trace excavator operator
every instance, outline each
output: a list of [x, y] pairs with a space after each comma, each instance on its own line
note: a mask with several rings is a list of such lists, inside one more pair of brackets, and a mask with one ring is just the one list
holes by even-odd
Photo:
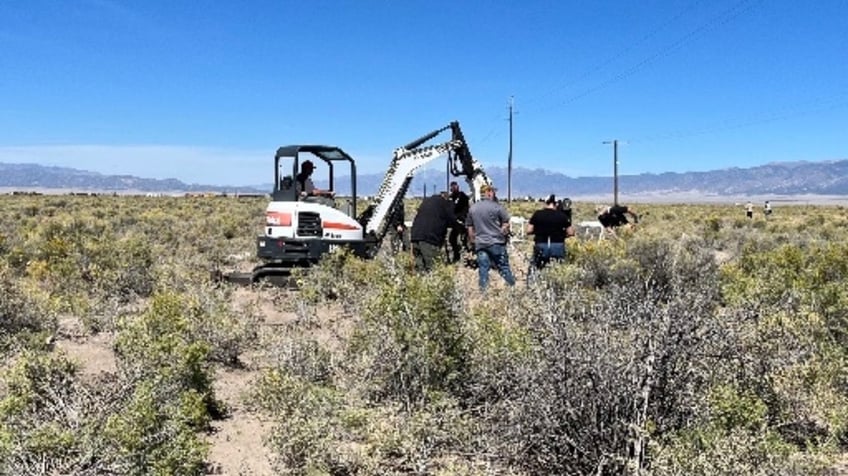
[[299, 192], [304, 201], [308, 201], [320, 203], [330, 206], [335, 206], [334, 198], [335, 192], [331, 190], [323, 190], [316, 188], [312, 180], [311, 176], [315, 168], [313, 161], [307, 160], [301, 164], [301, 171], [296, 178]]

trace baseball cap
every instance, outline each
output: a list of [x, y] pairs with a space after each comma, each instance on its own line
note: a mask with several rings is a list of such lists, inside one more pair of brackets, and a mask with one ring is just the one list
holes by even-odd
[[311, 160], [307, 160], [302, 163], [302, 168], [307, 169], [314, 169], [316, 168], [314, 164]]

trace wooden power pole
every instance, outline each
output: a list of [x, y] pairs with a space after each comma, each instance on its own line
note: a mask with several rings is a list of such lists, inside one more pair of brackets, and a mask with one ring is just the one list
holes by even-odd
[[613, 144], [613, 182], [614, 188], [614, 205], [619, 205], [618, 195], [619, 197], [618, 170], [618, 140], [613, 140], [602, 142], [605, 144]]
[[511, 95], [509, 103], [509, 149], [508, 156], [507, 185], [507, 201], [511, 203], [511, 178], [512, 172], [513, 150], [513, 119], [514, 99]]

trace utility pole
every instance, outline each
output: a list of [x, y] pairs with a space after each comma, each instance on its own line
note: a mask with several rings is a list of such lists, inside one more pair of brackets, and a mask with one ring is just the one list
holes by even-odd
[[605, 144], [613, 144], [613, 172], [614, 194], [614, 205], [618, 205], [619, 186], [618, 183], [618, 140], [614, 140], [602, 142]]
[[513, 117], [514, 99], [511, 95], [509, 103], [509, 141], [508, 164], [507, 181], [508, 179], [507, 190], [507, 202], [511, 204], [511, 179], [512, 171], [513, 149]]

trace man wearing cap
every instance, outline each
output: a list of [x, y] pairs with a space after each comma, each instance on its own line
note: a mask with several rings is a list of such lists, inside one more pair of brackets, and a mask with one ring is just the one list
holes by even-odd
[[558, 208], [559, 203], [555, 195], [551, 193], [545, 201], [545, 207], [533, 213], [527, 225], [526, 231], [527, 235], [534, 235], [534, 247], [532, 269], [541, 270], [552, 260], [561, 260], [565, 258], [566, 251], [564, 242], [567, 237], [574, 235], [570, 217], [564, 212]]
[[330, 206], [336, 206], [333, 199], [335, 192], [331, 190], [323, 190], [316, 188], [312, 180], [311, 176], [315, 168], [313, 161], [307, 160], [301, 164], [301, 171], [296, 178], [299, 192], [304, 201], [311, 201], [321, 203]]
[[410, 237], [416, 272], [428, 272], [434, 267], [445, 241], [448, 227], [456, 226], [456, 218], [453, 212], [453, 206], [448, 197], [447, 192], [424, 198], [417, 211], [413, 221]]
[[509, 286], [515, 285], [515, 279], [511, 271], [506, 246], [509, 229], [509, 221], [510, 217], [506, 209], [494, 199], [496, 190], [493, 186], [486, 184], [481, 189], [482, 196], [480, 201], [473, 204], [470, 208], [467, 220], [467, 226], [469, 242], [473, 242], [477, 258], [479, 281], [480, 290], [485, 291], [488, 286], [488, 272], [493, 265]]

